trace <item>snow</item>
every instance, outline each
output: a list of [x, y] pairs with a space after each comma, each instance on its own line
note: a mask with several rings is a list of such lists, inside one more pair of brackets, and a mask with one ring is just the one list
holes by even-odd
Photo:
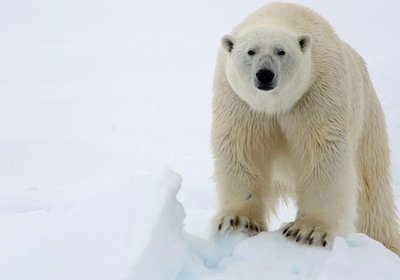
[[[361, 234], [355, 234], [345, 239], [337, 238], [332, 250], [303, 247], [284, 240], [277, 229], [284, 222], [291, 221], [295, 212], [293, 205], [283, 206], [273, 224], [272, 231], [250, 238], [234, 235], [217, 238], [210, 236], [210, 222], [215, 210], [215, 196], [210, 148], [211, 91], [216, 52], [221, 37], [246, 15], [266, 2], [261, 0], [245, 1], [143, 1], [79, 0], [42, 2], [4, 0], [0, 4], [0, 280], [45, 279], [266, 279], [398, 279], [400, 264], [397, 257], [378, 243]], [[317, 10], [331, 22], [341, 37], [357, 49], [367, 61], [374, 84], [385, 111], [391, 144], [394, 188], [398, 206], [400, 199], [400, 97], [397, 93], [400, 83], [397, 75], [400, 64], [400, 39], [395, 30], [400, 24], [397, 1], [365, 1], [361, 2], [304, 0], [299, 1]]]

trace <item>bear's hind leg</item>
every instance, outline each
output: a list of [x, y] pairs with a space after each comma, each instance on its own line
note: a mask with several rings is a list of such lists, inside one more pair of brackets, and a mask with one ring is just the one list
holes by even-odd
[[375, 125], [371, 124], [376, 131], [376, 135], [371, 131], [367, 131], [361, 145], [359, 153], [359, 180], [362, 186], [359, 193], [357, 226], [359, 231], [382, 243], [388, 248], [400, 256], [400, 226], [390, 181], [390, 168], [389, 151], [386, 134], [384, 130], [384, 125]]

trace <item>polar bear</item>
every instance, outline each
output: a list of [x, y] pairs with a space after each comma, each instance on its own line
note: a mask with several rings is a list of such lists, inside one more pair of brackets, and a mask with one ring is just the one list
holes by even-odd
[[383, 113], [363, 60], [351, 47], [340, 39], [326, 20], [312, 10], [298, 4], [280, 3], [271, 3], [251, 14], [228, 35], [223, 36], [218, 56], [214, 82], [212, 137], [212, 147], [214, 158], [214, 177], [216, 182], [219, 208], [215, 218], [215, 231], [221, 234], [232, 231], [241, 231], [252, 235], [267, 229], [269, 218], [274, 214], [279, 200], [291, 197], [295, 200], [298, 209], [296, 219], [282, 228], [284, 236], [299, 243], [318, 246], [331, 247], [335, 236], [344, 236], [355, 231], [362, 232], [379, 241], [394, 252], [400, 255], [399, 223], [391, 187], [388, 140]]

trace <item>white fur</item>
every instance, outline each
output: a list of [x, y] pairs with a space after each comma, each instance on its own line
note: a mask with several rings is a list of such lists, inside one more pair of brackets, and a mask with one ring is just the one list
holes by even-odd
[[[335, 235], [345, 235], [356, 230], [367, 234], [398, 254], [400, 250], [399, 225], [390, 184], [388, 143], [383, 114], [362, 58], [349, 46], [338, 38], [331, 26], [319, 15], [307, 8], [296, 4], [272, 3], [251, 14], [222, 40], [223, 46], [219, 52], [214, 83], [212, 143], [215, 160], [215, 176], [219, 200], [219, 211], [216, 217], [217, 228], [222, 232], [232, 230], [242, 230], [252, 234], [268, 228], [269, 217], [274, 213], [279, 198], [294, 197], [298, 207], [297, 219], [285, 227], [286, 236], [302, 243], [326, 246], [331, 244]], [[264, 63], [277, 73], [276, 88], [268, 91], [260, 91], [253, 84], [255, 72]], [[289, 60], [285, 61], [274, 54], [277, 45], [283, 47]], [[256, 48], [256, 55], [250, 59], [246, 56], [249, 48]], [[303, 50], [299, 47], [299, 38], [306, 38], [307, 43]]]

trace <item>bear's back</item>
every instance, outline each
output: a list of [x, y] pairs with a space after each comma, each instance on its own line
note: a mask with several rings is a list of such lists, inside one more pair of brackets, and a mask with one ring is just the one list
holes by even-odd
[[268, 4], [252, 13], [243, 20], [232, 32], [233, 35], [240, 35], [240, 33], [255, 27], [272, 25], [276, 25], [298, 33], [307, 33], [313, 36], [331, 36], [336, 37], [336, 33], [329, 23], [320, 15], [312, 10], [300, 4], [286, 3], [274, 2]]

